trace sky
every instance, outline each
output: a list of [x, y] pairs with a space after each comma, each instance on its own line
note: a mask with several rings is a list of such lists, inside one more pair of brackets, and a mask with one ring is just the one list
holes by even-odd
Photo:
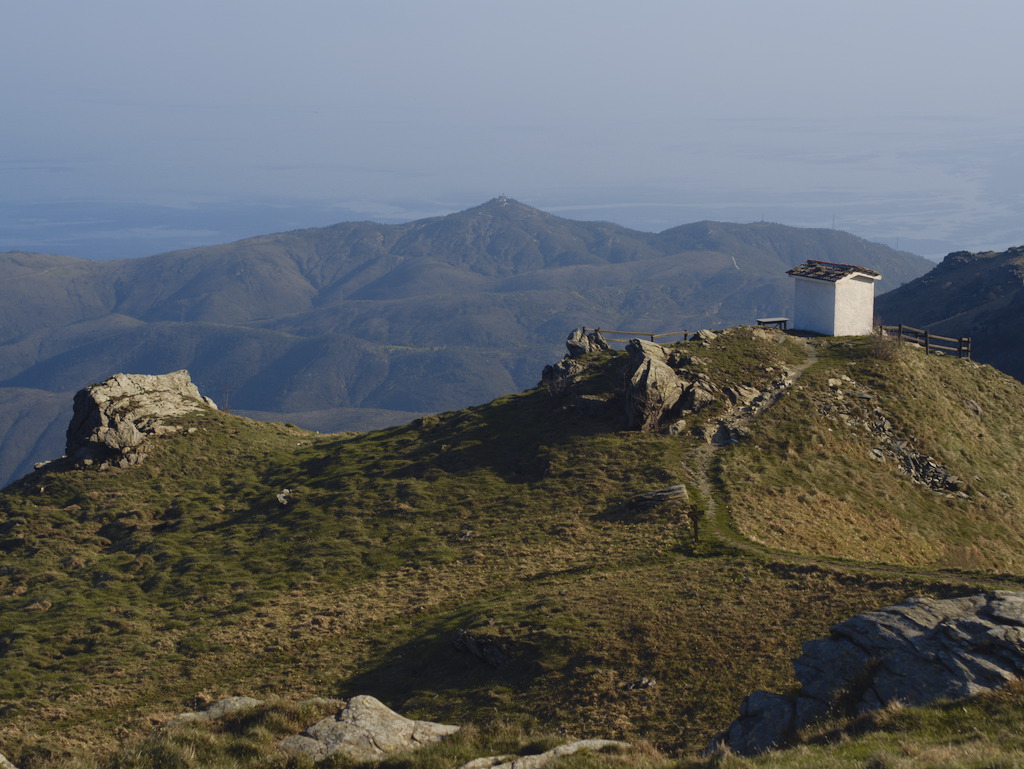
[[835, 228], [936, 259], [953, 250], [999, 250], [1024, 243], [1024, 73], [1019, 54], [1024, 5], [1017, 0], [506, 0], [120, 0], [37, 0], [5, 3], [0, 43], [0, 250], [32, 250], [88, 258], [127, 258], [290, 229], [357, 219], [396, 222], [460, 211], [502, 194], [566, 218], [607, 220], [650, 232], [705, 219]]

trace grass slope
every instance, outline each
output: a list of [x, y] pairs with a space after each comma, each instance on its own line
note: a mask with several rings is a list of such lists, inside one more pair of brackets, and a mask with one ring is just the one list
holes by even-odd
[[[921, 387], [931, 378], [952, 398], [960, 385], [990, 422], [991, 442], [1009, 441], [1021, 386], [989, 370], [938, 359], [877, 360], [860, 342], [823, 342], [798, 387], [751, 425], [753, 440], [715, 453], [705, 474], [706, 445], [694, 438], [622, 431], [622, 353], [595, 355], [573, 393], [531, 391], [374, 433], [325, 436], [214, 412], [189, 417], [182, 432], [156, 440], [147, 464], [125, 471], [40, 472], [0, 492], [0, 618], [0, 749], [22, 767], [140, 765], [165, 749], [168, 766], [278, 766], [274, 737], [312, 722], [309, 697], [371, 694], [411, 717], [475, 725], [480, 740], [528, 745], [532, 733], [644, 739], [663, 752], [693, 754], [732, 719], [742, 698], [753, 689], [784, 690], [794, 685], [790, 664], [802, 641], [824, 635], [835, 621], [915, 595], [958, 595], [993, 582], [992, 570], [1019, 573], [1014, 561], [957, 561], [963, 537], [996, 526], [1009, 554], [1021, 532], [1001, 494], [1020, 499], [1011, 442], [983, 456], [941, 455], [965, 477], [973, 477], [970, 505], [940, 497], [926, 504], [917, 485], [895, 475], [883, 489], [889, 507], [940, 511], [945, 521], [927, 531], [934, 545], [915, 571], [884, 547], [849, 553], [812, 534], [785, 549], [757, 532], [768, 513], [741, 493], [747, 484], [778, 510], [766, 489], [785, 489], [821, 477], [820, 494], [833, 494], [841, 476], [812, 436], [830, 434], [813, 406], [837, 368], [896, 399], [895, 385]], [[764, 385], [778, 369], [807, 361], [805, 346], [737, 329], [706, 346], [683, 344], [719, 383]], [[154, 725], [203, 701], [232, 693], [270, 698], [269, 709], [219, 735], [147, 738]], [[934, 455], [963, 431], [918, 399], [894, 412]], [[633, 503], [637, 494], [684, 483], [708, 519], [695, 543], [685, 509], [668, 506], [647, 511]], [[495, 668], [453, 647], [459, 628], [496, 643], [509, 660]], [[852, 452], [845, 473], [880, 473], [882, 466]], [[731, 520], [772, 547], [753, 545], [731, 529]], [[907, 532], [930, 513], [908, 516]], [[663, 761], [651, 752], [630, 761]]]

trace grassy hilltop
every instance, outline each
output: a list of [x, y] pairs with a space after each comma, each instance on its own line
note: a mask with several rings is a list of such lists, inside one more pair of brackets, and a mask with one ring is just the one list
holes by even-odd
[[[680, 355], [699, 357], [712, 382], [763, 388], [783, 369], [805, 370], [781, 399], [748, 425], [739, 444], [712, 447], [694, 433], [725, 405], [694, 415], [682, 435], [626, 431], [622, 392], [623, 352], [592, 353], [571, 388], [544, 387], [370, 434], [322, 435], [211, 411], [189, 417], [184, 431], [155, 440], [147, 463], [125, 471], [42, 471], [0, 492], [0, 749], [19, 766], [288, 766], [272, 744], [319, 717], [304, 699], [372, 694], [409, 717], [475, 725], [447, 749], [473, 757], [557, 734], [621, 738], [648, 745], [632, 763], [689, 762], [735, 716], [740, 700], [753, 689], [783, 691], [795, 684], [790, 664], [802, 641], [825, 635], [836, 621], [916, 595], [951, 596], [1023, 583], [1024, 386], [988, 367], [879, 345], [870, 339], [800, 339], [739, 328], [710, 341], [679, 344]], [[222, 734], [195, 726], [183, 736], [147, 737], [167, 717], [231, 693], [269, 701], [255, 716], [230, 721]], [[1014, 730], [1018, 693], [982, 703], [976, 739], [1004, 751], [997, 730]], [[943, 469], [957, 487], [936, 490], [900, 472], [890, 445]], [[454, 647], [460, 628], [501, 654], [495, 666]], [[685, 484], [692, 504], [642, 505], [640, 494]], [[949, 738], [937, 715], [880, 715], [923, 724], [921, 740]], [[456, 766], [435, 751], [416, 761]], [[763, 765], [774, 757], [728, 764]]]

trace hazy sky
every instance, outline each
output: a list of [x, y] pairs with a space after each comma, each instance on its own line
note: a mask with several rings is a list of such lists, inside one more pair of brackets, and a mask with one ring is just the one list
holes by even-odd
[[652, 231], [706, 218], [742, 222], [764, 219], [801, 226], [833, 226], [926, 255], [1024, 244], [1024, 107], [1020, 51], [1024, 6], [1019, 0], [713, 0], [464, 0], [89, 0], [5, 2], [0, 40], [0, 250], [26, 248], [83, 256], [129, 256], [350, 219], [405, 220], [467, 208], [501, 194], [570, 218], [605, 219]]

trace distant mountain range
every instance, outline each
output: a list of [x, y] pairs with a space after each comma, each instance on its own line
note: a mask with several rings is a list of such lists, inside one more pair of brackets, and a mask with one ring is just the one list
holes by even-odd
[[1024, 380], [1024, 336], [1020, 333], [1024, 319], [1024, 245], [1001, 252], [972, 253], [964, 251], [950, 253], [934, 270], [876, 299], [876, 311], [887, 324], [902, 323], [953, 338], [972, 337], [972, 354], [975, 359], [993, 365], [1020, 380]]
[[117, 372], [160, 373], [187, 367], [202, 391], [235, 412], [321, 430], [366, 429], [405, 421], [416, 414], [463, 407], [536, 384], [542, 366], [560, 357], [566, 333], [578, 325], [660, 333], [752, 323], [757, 316], [791, 314], [792, 288], [786, 270], [808, 258], [859, 264], [882, 272], [881, 292], [922, 275], [934, 265], [925, 259], [834, 230], [794, 228], [775, 224], [693, 223], [653, 234], [604, 223], [563, 219], [503, 197], [459, 213], [396, 225], [356, 222], [252, 238], [234, 243], [128, 260], [101, 262], [20, 252], [0, 253], [0, 484], [27, 472], [33, 462], [61, 454], [71, 392]]

